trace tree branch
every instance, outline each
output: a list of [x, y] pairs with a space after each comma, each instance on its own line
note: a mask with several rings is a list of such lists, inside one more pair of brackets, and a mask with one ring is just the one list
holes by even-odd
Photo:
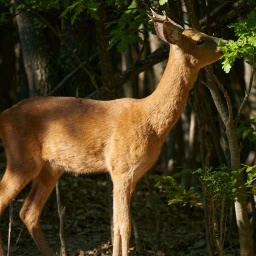
[[96, 54], [95, 54], [88, 59], [88, 61], [85, 61], [73, 70], [67, 75], [62, 79], [62, 81], [57, 84], [53, 90], [52, 90], [47, 94], [45, 95], [48, 96], [52, 95], [65, 84], [67, 80], [73, 76], [78, 71], [82, 68], [82, 66], [87, 64], [87, 63], [92, 61], [98, 54], [97, 52]]
[[[125, 71], [116, 75], [115, 79], [115, 83], [111, 89], [114, 90], [118, 90], [124, 84], [128, 81], [134, 78], [142, 72], [148, 69], [154, 65], [164, 60], [168, 57], [169, 49], [168, 45], [164, 45], [160, 47], [155, 51], [146, 57], [145, 59], [138, 62], [134, 65], [129, 68]], [[101, 87], [99, 92], [95, 91], [86, 97], [89, 97], [87, 98], [99, 99], [99, 95], [104, 94], [107, 90], [103, 87]]]
[[186, 8], [187, 8], [188, 15], [190, 18], [190, 20], [192, 27], [198, 31], [200, 31], [201, 30], [200, 25], [195, 13], [194, 9], [194, 5], [191, 0], [184, 0]]
[[[213, 10], [209, 15], [209, 16], [210, 17], [206, 16], [199, 21], [201, 28], [202, 32], [207, 30], [207, 25], [209, 25], [211, 29], [216, 31], [217, 30], [225, 26], [235, 19], [247, 13], [248, 13], [256, 7], [256, 1], [254, 0], [238, 0], [238, 1], [231, 2], [233, 1], [227, 1], [222, 4], [218, 7]], [[210, 24], [207, 23], [209, 22], [208, 18], [210, 18]]]
[[208, 73], [212, 79], [217, 85], [223, 94], [226, 101], [227, 107], [225, 105], [215, 85], [210, 84], [206, 86], [210, 89], [210, 91], [212, 96], [214, 100], [214, 102], [222, 120], [226, 127], [229, 123], [232, 123], [233, 121], [233, 114], [231, 101], [229, 96], [226, 90], [223, 85], [216, 76], [213, 72], [211, 67], [209, 66], [205, 68]]

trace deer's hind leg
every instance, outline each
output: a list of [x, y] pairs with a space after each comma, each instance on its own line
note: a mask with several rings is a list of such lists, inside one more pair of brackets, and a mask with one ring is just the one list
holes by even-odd
[[[26, 175], [20, 177], [20, 173], [15, 171], [16, 170], [10, 170], [8, 166], [3, 177], [1, 181], [0, 182], [0, 215], [1, 217], [3, 213], [6, 208], [15, 198], [24, 187], [31, 181], [30, 177]], [[0, 234], [0, 255], [2, 256], [6, 255], [4, 248], [4, 247]]]
[[[19, 156], [15, 155], [15, 159], [10, 157], [3, 177], [0, 182], [0, 217], [6, 208], [15, 198], [26, 185], [41, 171], [41, 167], [40, 163], [38, 163], [32, 158], [23, 160], [21, 155], [20, 159]], [[0, 234], [0, 255], [2, 256], [6, 255]], [[9, 156], [14, 156], [12, 155], [9, 154]]]
[[59, 169], [54, 169], [47, 163], [43, 168], [39, 175], [33, 180], [32, 187], [28, 196], [26, 199], [20, 212], [20, 217], [23, 222], [26, 226], [31, 235], [38, 247], [41, 253], [41, 255], [46, 256], [53, 255], [53, 254], [47, 243], [45, 239], [39, 223], [42, 210], [53, 189], [61, 175], [62, 175], [64, 171]]

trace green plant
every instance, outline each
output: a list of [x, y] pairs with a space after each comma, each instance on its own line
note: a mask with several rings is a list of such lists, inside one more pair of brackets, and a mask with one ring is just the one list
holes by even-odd
[[222, 63], [222, 67], [226, 73], [229, 73], [232, 66], [233, 66], [234, 62], [237, 58], [242, 58], [247, 57], [248, 59], [247, 63], [253, 66], [255, 71], [256, 65], [255, 60], [256, 38], [256, 12], [254, 9], [247, 17], [243, 23], [234, 23], [228, 26], [230, 28], [234, 28], [235, 34], [237, 37], [237, 41], [229, 40], [226, 44], [220, 41], [220, 47], [221, 45], [224, 55], [224, 59]]
[[114, 46], [116, 46], [119, 52], [123, 52], [127, 49], [129, 45], [135, 43], [144, 44], [144, 41], [142, 37], [144, 33], [144, 28], [140, 25], [148, 23], [148, 18], [147, 13], [145, 8], [141, 8], [137, 7], [136, 1], [132, 1], [132, 3], [127, 7], [126, 11], [124, 11], [119, 19], [107, 23], [109, 29], [111, 27], [109, 35], [110, 37], [110, 43], [107, 49], [111, 49]]
[[100, 1], [92, 0], [86, 0], [88, 1], [80, 0], [74, 0], [70, 2], [68, 1], [63, 1], [63, 4], [64, 10], [61, 14], [61, 16], [66, 16], [68, 13], [71, 14], [71, 24], [73, 24], [80, 14], [85, 11], [89, 14], [92, 18], [97, 19], [99, 18], [98, 15], [97, 11], [100, 3]]
[[180, 203], [184, 206], [188, 204], [192, 207], [193, 206], [197, 205], [200, 201], [200, 195], [196, 190], [196, 189], [192, 187], [187, 190], [184, 184], [182, 183], [178, 183], [174, 177], [172, 176], [163, 177], [159, 176], [155, 176], [154, 178], [156, 183], [156, 185], [154, 186], [161, 187], [163, 192], [167, 195], [168, 205], [171, 205], [176, 203]]
[[[232, 208], [235, 200], [242, 201], [246, 200], [248, 195], [256, 193], [256, 189], [252, 182], [256, 180], [256, 166], [248, 166], [244, 165], [238, 170], [231, 170], [227, 165], [223, 165], [217, 168], [210, 167], [207, 171], [200, 168], [194, 171], [190, 169], [185, 168], [179, 173], [173, 176], [162, 177], [158, 176], [155, 176], [156, 186], [160, 187], [167, 197], [168, 205], [179, 203], [184, 206], [188, 204], [191, 206], [199, 205], [199, 203], [206, 202], [204, 206], [209, 214], [206, 217], [206, 222], [210, 231], [210, 238], [215, 246], [215, 248], [219, 255], [223, 255], [224, 244], [225, 240], [225, 227], [227, 222], [227, 218], [230, 208]], [[201, 187], [194, 188], [192, 187], [187, 189], [183, 183], [180, 183], [175, 179], [189, 172], [197, 177], [201, 184]], [[246, 188], [243, 194], [237, 184], [237, 180], [239, 175], [244, 172], [247, 174], [247, 182], [242, 185]]]
[[256, 143], [256, 128], [255, 130], [256, 124], [256, 118], [252, 119], [248, 120], [250, 121], [239, 121], [238, 125], [237, 126], [237, 133], [238, 139], [242, 141], [246, 140], [252, 143]]
[[[116, 18], [112, 20], [107, 21], [107, 29], [109, 29], [109, 41], [108, 50], [115, 46], [119, 52], [123, 52], [127, 49], [130, 44], [135, 43], [144, 44], [144, 41], [141, 36], [144, 32], [144, 28], [140, 25], [143, 24], [148, 23], [147, 11], [146, 8], [142, 8], [138, 7], [136, 1], [132, 1], [130, 5], [126, 7], [121, 6], [119, 2], [115, 0], [106, 0], [106, 6], [113, 6], [117, 13], [121, 13], [120, 17]], [[99, 19], [98, 12], [100, 1], [92, 0], [85, 1], [81, 0], [76, 0], [64, 5], [63, 4], [64, 10], [61, 14], [61, 16], [67, 16], [68, 13], [71, 17], [71, 24], [73, 24], [81, 13], [85, 11], [94, 19], [97, 20]]]

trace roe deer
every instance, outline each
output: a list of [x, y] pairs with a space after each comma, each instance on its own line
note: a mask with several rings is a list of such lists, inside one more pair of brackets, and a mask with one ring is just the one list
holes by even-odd
[[[130, 218], [130, 200], [137, 182], [157, 160], [163, 143], [171, 129], [179, 118], [185, 106], [190, 91], [196, 79], [200, 69], [218, 60], [223, 55], [218, 45], [218, 39], [196, 31], [192, 29], [184, 29], [164, 15], [159, 15], [154, 12], [151, 18], [158, 35], [162, 40], [170, 44], [170, 51], [168, 63], [159, 85], [151, 95], [142, 99], [133, 99], [129, 98], [105, 101], [67, 97], [36, 97], [24, 100], [1, 114], [0, 119], [0, 136], [4, 145], [7, 159], [7, 167], [4, 175], [0, 183], [0, 216], [9, 204], [28, 183], [32, 180], [32, 188], [20, 212], [20, 217], [30, 232], [42, 255], [48, 256], [53, 254], [46, 241], [39, 224], [40, 214], [48, 198], [60, 176], [66, 171], [82, 174], [105, 172], [109, 172], [113, 182], [113, 215], [114, 229], [113, 256], [127, 256], [131, 229]], [[0, 256], [5, 255], [4, 244], [0, 241]]]

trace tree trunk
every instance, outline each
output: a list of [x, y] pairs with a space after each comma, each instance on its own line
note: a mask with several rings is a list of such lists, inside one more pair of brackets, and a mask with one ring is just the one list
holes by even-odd
[[108, 93], [106, 94], [109, 94], [103, 97], [108, 97], [115, 98], [116, 92], [113, 88], [115, 83], [114, 72], [110, 53], [107, 49], [108, 43], [107, 38], [106, 22], [106, 18], [105, 1], [101, 0], [100, 3], [98, 10], [98, 14], [100, 18], [97, 20], [96, 25], [96, 31], [97, 43], [99, 54], [100, 63], [102, 75], [102, 79], [104, 87], [107, 89]]
[[[218, 88], [214, 85], [209, 87], [208, 87], [219, 113], [222, 120], [225, 126], [226, 130], [226, 135], [228, 142], [229, 147], [230, 161], [229, 165], [232, 170], [237, 170], [241, 168], [240, 157], [240, 149], [238, 143], [238, 139], [236, 133], [236, 128], [234, 123], [232, 109], [230, 104], [228, 101], [227, 94], [225, 97], [227, 101], [227, 105], [229, 106], [229, 112], [225, 107], [224, 109], [223, 99], [220, 95]], [[247, 214], [247, 209], [245, 200], [241, 201], [236, 200], [235, 203], [236, 220], [239, 233], [240, 247], [240, 256], [253, 256], [254, 254], [253, 243], [250, 224]], [[243, 173], [241, 173], [237, 178], [237, 186], [241, 195], [245, 192], [242, 186], [244, 184]]]
[[[252, 235], [250, 224], [247, 213], [247, 206], [245, 200], [240, 201], [236, 199], [235, 206], [236, 220], [239, 233], [240, 247], [240, 256], [254, 256], [253, 248], [253, 244]], [[226, 124], [226, 135], [228, 139], [230, 150], [230, 157], [231, 161], [230, 166], [232, 170], [237, 170], [241, 168], [240, 157], [240, 149], [238, 143], [235, 126], [232, 120]], [[243, 172], [237, 178], [237, 185], [240, 193], [245, 193], [245, 189], [243, 187], [244, 181]]]
[[[25, 69], [27, 76], [29, 88], [29, 92], [30, 96], [42, 95], [46, 95], [57, 82], [56, 61], [56, 56], [54, 59], [54, 52], [57, 57], [58, 47], [58, 43], [55, 38], [50, 31], [46, 28], [34, 29], [36, 17], [33, 18], [31, 14], [24, 10], [19, 11], [17, 13], [17, 21], [22, 52], [23, 53], [23, 57]], [[20, 3], [19, 0], [14, 0], [16, 10]]]

